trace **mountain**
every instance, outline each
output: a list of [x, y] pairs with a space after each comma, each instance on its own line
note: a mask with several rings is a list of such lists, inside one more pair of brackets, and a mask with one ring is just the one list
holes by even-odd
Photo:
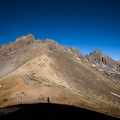
[[50, 39], [42, 40], [36, 40], [32, 34], [28, 34], [27, 36], [22, 36], [18, 38], [14, 42], [6, 44], [0, 46], [0, 108], [1, 108], [18, 104], [33, 103], [47, 103], [49, 98], [50, 103], [73, 105], [81, 108], [85, 108], [91, 110], [103, 113], [112, 116], [120, 118], [120, 63], [115, 61], [109, 57], [105, 55], [103, 55], [100, 51], [96, 50], [91, 53], [85, 56], [81, 54], [79, 50], [58, 44], [58, 43]]
[[119, 81], [120, 79], [120, 62], [118, 61], [113, 60], [113, 59], [108, 56], [103, 54], [104, 53], [100, 53], [102, 52], [98, 50], [94, 50], [94, 51], [89, 54], [91, 55], [85, 55], [85, 57], [91, 66], [95, 67], [96, 68], [100, 71], [107, 75], [108, 76], [110, 76], [108, 77], [113, 79], [111, 80], [115, 80]]
[[89, 62], [93, 64], [93, 66], [97, 66], [95, 67], [99, 68], [104, 71], [108, 72], [108, 68], [109, 69], [109, 73], [116, 73], [120, 74], [119, 71], [120, 73], [120, 66], [119, 62], [115, 61], [111, 58], [110, 57], [105, 55], [101, 53], [102, 52], [98, 50], [94, 50], [94, 51], [89, 54], [91, 55], [86, 55], [86, 57]]

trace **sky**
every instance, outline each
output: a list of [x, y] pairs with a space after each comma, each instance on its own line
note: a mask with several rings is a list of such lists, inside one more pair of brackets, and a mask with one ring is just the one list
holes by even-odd
[[20, 36], [25, 36], [30, 33], [33, 34], [36, 40], [39, 39], [43, 40], [49, 38], [47, 39], [52, 39], [60, 44], [65, 45], [71, 47], [76, 47], [83, 55], [88, 54], [94, 50], [100, 50], [102, 53], [107, 55], [117, 61], [120, 60], [120, 0], [0, 0], [0, 44], [4, 44], [6, 43], [15, 41], [16, 38]]

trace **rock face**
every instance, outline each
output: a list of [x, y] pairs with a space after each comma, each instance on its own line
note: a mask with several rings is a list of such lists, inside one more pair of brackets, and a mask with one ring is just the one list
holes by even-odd
[[14, 52], [15, 50], [26, 46], [34, 42], [35, 40], [33, 35], [29, 34], [26, 36], [24, 36], [17, 38], [15, 42], [6, 44], [1, 46], [0, 49], [0, 55], [2, 56], [6, 56], [10, 54], [10, 52]]
[[117, 70], [120, 71], [120, 61], [118, 61], [117, 64]]
[[32, 43], [35, 39], [33, 35], [31, 34], [26, 35], [28, 36], [22, 36], [16, 39], [16, 42], [20, 41], [24, 41], [29, 42], [28, 44], [30, 44], [31, 41]]
[[120, 71], [120, 66], [119, 62], [115, 61], [111, 58], [110, 57], [105, 55], [101, 53], [102, 52], [98, 50], [94, 50], [94, 51], [89, 54], [91, 55], [87, 55], [85, 56], [86, 58], [89, 62], [91, 64], [99, 69], [100, 69], [107, 72], [110, 71], [112, 73], [119, 73]]
[[76, 57], [81, 57], [79, 58], [84, 59], [83, 55], [79, 52], [81, 51], [79, 51], [75, 48], [74, 47], [72, 48], [61, 45], [54, 41], [49, 39], [42, 41], [43, 42], [45, 46], [47, 46], [50, 51], [56, 51], [68, 53], [74, 55]]
[[55, 103], [73, 105], [80, 107], [90, 109], [104, 113], [107, 113], [112, 116], [120, 117], [119, 110], [120, 112], [120, 76], [119, 72], [120, 62], [117, 62], [105, 55], [103, 55], [100, 51], [96, 50], [89, 55], [83, 56], [76, 48], [72, 48], [65, 46], [61, 45], [54, 41], [49, 39], [43, 40], [35, 40], [34, 36], [30, 34], [17, 38], [15, 42], [3, 45], [0, 46], [0, 107], [3, 107], [18, 104], [29, 103], [46, 102], [48, 97], [50, 98], [50, 102]]

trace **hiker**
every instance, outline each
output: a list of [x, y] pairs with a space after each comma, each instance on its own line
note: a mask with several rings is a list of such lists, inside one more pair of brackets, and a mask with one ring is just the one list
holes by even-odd
[[48, 96], [47, 101], [49, 104], [50, 102], [49, 97]]

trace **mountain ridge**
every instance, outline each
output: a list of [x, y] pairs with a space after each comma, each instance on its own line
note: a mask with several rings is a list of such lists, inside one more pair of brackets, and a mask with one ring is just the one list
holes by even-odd
[[120, 104], [119, 106], [120, 100], [120, 94], [119, 96], [120, 90], [120, 78], [119, 69], [117, 70], [113, 69], [116, 64], [111, 58], [105, 56], [99, 51], [95, 51], [87, 56], [83, 56], [76, 48], [72, 48], [61, 45], [54, 41], [49, 39], [45, 40], [40, 40], [36, 41], [32, 34], [18, 38], [17, 38], [15, 42], [2, 46], [0, 50], [0, 93], [0, 108], [17, 104], [30, 103], [43, 103], [47, 101], [47, 97], [49, 97], [52, 103], [67, 104], [89, 109], [114, 116], [120, 118]]
[[[108, 56], [100, 52], [102, 51], [98, 50], [95, 50], [89, 54], [85, 55], [82, 54], [79, 50], [74, 47], [72, 48], [59, 44], [53, 40], [49, 39], [43, 40], [35, 40], [34, 36], [31, 34], [26, 35], [28, 36], [21, 36], [17, 38], [16, 38], [15, 42], [11, 42], [11, 43], [3, 45], [0, 48], [0, 56], [9, 55], [15, 52], [15, 49], [18, 49], [22, 47], [26, 47], [28, 45], [33, 43], [34, 44], [41, 44], [41, 46], [46, 47], [48, 48], [50, 52], [54, 51], [65, 52], [72, 54], [75, 56], [76, 56], [77, 59], [81, 59], [87, 61], [93, 66], [102, 71], [107, 71], [107, 69], [112, 69], [108, 71], [110, 71], [110, 73], [119, 73], [120, 71], [120, 62], [118, 61], [116, 61]], [[106, 66], [109, 68], [104, 68]]]
[[[19, 41], [25, 41], [23, 42], [28, 41], [28, 44], [30, 44], [30, 42], [36, 41], [51, 41], [57, 43], [55, 44], [59, 44], [52, 39], [48, 39], [48, 38], [44, 40], [39, 39], [37, 40], [35, 38], [30, 32], [29, 34], [25, 36], [21, 36], [17, 38], [16, 38], [14, 42], [10, 42], [5, 44], [1, 44], [0, 46], [0, 50], [2, 46], [6, 45]], [[100, 53], [106, 56], [110, 57], [110, 59], [112, 59], [116, 62], [120, 62], [120, 60], [115, 60], [111, 57], [102, 53], [101, 52], [101, 50], [95, 50], [89, 53], [84, 55], [81, 53], [83, 56], [89, 55], [94, 52], [97, 51], [99, 51]], [[72, 47], [67, 46], [66, 47], [70, 48]], [[60, 44], [58, 45], [65, 46], [61, 44]], [[81, 51], [77, 49], [78, 50], [79, 52]], [[72, 48], [75, 48], [76, 49], [75, 47]], [[28, 39], [28, 40], [27, 41], [27, 39]], [[27, 44], [27, 43], [26, 42], [26, 44]]]

